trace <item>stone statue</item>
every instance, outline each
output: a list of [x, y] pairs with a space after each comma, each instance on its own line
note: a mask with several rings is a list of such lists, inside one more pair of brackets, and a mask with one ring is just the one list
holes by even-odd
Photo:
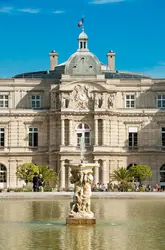
[[95, 108], [102, 108], [103, 102], [103, 98], [102, 94], [98, 93], [96, 93], [95, 96]]
[[93, 181], [93, 177], [92, 172], [85, 172], [81, 170], [81, 167], [80, 169], [72, 170], [71, 172], [72, 176], [70, 177], [70, 181], [73, 185], [74, 183], [74, 191], [73, 202], [71, 202], [70, 211], [69, 216], [72, 217], [92, 218], [93, 216], [93, 214], [90, 209], [91, 188], [91, 185]]
[[113, 108], [114, 104], [114, 94], [110, 94], [108, 98], [108, 109], [109, 109]]

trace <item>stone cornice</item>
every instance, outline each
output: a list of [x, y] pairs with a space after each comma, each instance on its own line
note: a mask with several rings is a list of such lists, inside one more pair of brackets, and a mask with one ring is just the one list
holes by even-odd
[[132, 121], [125, 121], [124, 124], [142, 124], [144, 122], [142, 121], [134, 121], [130, 120]]
[[36, 124], [40, 125], [44, 122], [40, 121], [28, 121], [24, 122], [25, 125], [29, 125]]
[[57, 116], [55, 115], [62, 116], [60, 115], [66, 116], [66, 117], [71, 115], [72, 116], [85, 115], [104, 116], [126, 117], [152, 117], [150, 118], [159, 117], [165, 117], [165, 110], [161, 111], [160, 111], [156, 109], [149, 110], [145, 110], [139, 111], [135, 109], [134, 112], [124, 112], [122, 109], [122, 112], [121, 112], [117, 110], [102, 110], [104, 109], [98, 110], [98, 109], [94, 111], [92, 110], [68, 110], [66, 109], [61, 111], [59, 110], [50, 110], [46, 109], [48, 110], [42, 110], [32, 111], [22, 110], [22, 112], [19, 112], [19, 110], [14, 110], [12, 113], [12, 110], [4, 110], [0, 110], [0, 117], [16, 117], [14, 118], [21, 117], [34, 117]]

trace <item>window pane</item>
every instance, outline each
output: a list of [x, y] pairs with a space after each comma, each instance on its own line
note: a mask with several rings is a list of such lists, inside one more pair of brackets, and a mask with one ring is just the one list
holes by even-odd
[[159, 99], [157, 103], [158, 103], [158, 108], [161, 108], [161, 101]]
[[39, 108], [40, 108], [40, 101], [36, 101], [36, 107]]
[[130, 99], [130, 96], [128, 95], [126, 95], [126, 99]]
[[8, 107], [8, 101], [5, 101], [5, 107]]
[[131, 101], [131, 107], [134, 107], [134, 101]]
[[89, 129], [89, 127], [86, 123], [84, 126], [85, 129]]
[[32, 135], [34, 134], [30, 133], [29, 134], [29, 146], [33, 146], [32, 139]]
[[34, 146], [37, 147], [38, 145], [38, 133], [35, 132], [34, 135]]
[[126, 107], [127, 107], [131, 106], [129, 105], [129, 101], [126, 101]]
[[135, 100], [134, 99], [134, 95], [131, 95], [131, 99]]
[[162, 108], [165, 108], [165, 100], [162, 100]]

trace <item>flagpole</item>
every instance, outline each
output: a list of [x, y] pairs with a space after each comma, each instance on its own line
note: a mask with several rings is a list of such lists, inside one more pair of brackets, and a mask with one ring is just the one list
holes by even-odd
[[84, 15], [81, 17], [83, 18], [82, 31], [84, 31]]

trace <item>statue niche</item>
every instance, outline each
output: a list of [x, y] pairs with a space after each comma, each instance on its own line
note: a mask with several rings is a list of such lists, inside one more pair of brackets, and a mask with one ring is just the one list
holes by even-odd
[[61, 93], [61, 108], [69, 108], [69, 104], [70, 100], [69, 93]]

